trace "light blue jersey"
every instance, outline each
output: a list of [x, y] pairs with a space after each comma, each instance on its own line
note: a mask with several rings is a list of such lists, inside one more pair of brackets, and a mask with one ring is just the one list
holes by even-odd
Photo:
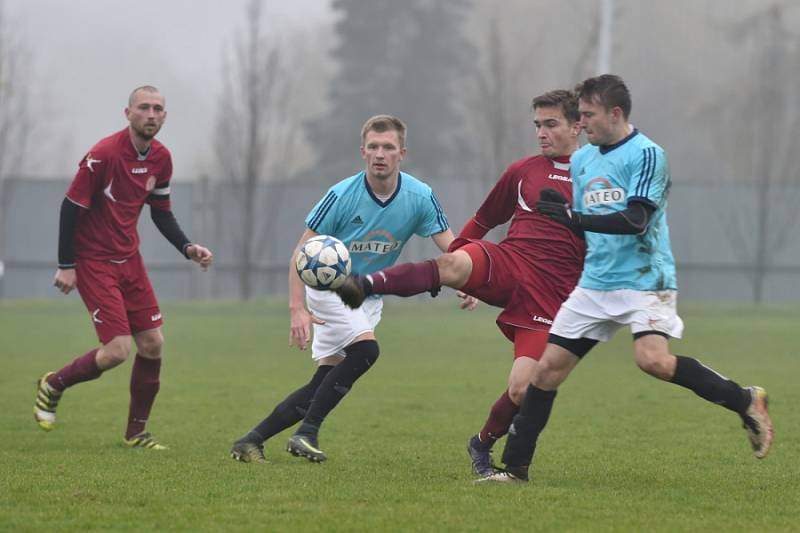
[[675, 266], [671, 250], [666, 212], [670, 180], [669, 166], [663, 149], [637, 130], [614, 146], [606, 147], [586, 145], [574, 153], [571, 159], [571, 171], [573, 180], [574, 208], [581, 213], [601, 215], [624, 210], [629, 202], [634, 199], [648, 204], [655, 208], [645, 232], [639, 235], [620, 235], [586, 232], [587, 251], [583, 272], [578, 285], [584, 288], [599, 290], [631, 289], [648, 291], [654, 290], [677, 289]]
[[385, 201], [378, 199], [368, 185], [365, 171], [334, 184], [304, 220], [307, 227], [316, 232], [333, 236], [344, 242], [351, 254], [353, 273], [364, 275], [389, 267], [396, 262], [404, 246], [413, 234], [426, 237], [448, 230], [449, 225], [444, 213], [431, 188], [411, 175], [400, 172], [397, 187], [393, 195]]

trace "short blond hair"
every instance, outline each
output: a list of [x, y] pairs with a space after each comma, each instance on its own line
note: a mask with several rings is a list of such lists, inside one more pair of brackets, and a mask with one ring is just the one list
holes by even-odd
[[405, 123], [395, 116], [385, 114], [381, 114], [370, 117], [362, 127], [361, 134], [362, 146], [365, 142], [367, 133], [373, 131], [380, 133], [391, 131], [396, 131], [398, 135], [401, 148], [405, 147], [407, 129]]

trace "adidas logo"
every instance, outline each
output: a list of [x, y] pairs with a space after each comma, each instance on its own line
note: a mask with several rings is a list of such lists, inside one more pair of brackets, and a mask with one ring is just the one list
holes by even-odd
[[360, 216], [357, 215], [351, 222], [352, 224], [356, 224], [361, 225], [364, 223]]

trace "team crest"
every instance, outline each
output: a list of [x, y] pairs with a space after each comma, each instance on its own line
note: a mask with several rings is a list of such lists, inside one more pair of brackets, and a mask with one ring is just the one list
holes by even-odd
[[156, 177], [154, 176], [150, 176], [147, 181], [145, 187], [146, 191], [150, 192], [151, 191], [155, 188], [156, 182]]

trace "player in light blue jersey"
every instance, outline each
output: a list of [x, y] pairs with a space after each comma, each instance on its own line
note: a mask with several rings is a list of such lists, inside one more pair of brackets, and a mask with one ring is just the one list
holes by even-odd
[[[348, 246], [355, 274], [368, 274], [392, 265], [398, 258], [404, 246], [413, 235], [431, 238], [442, 251], [446, 251], [454, 237], [444, 213], [430, 187], [414, 177], [398, 170], [406, 154], [406, 127], [397, 117], [377, 114], [364, 124], [361, 134], [361, 154], [367, 169], [332, 186], [305, 219], [306, 228], [299, 240], [297, 250], [308, 239], [319, 234], [333, 235]], [[382, 301], [380, 297], [371, 298], [357, 310], [346, 307], [334, 292], [305, 288], [297, 273], [292, 259], [289, 269], [290, 344], [305, 350], [310, 340], [313, 323], [312, 358], [317, 362], [317, 369], [309, 382], [290, 394], [257, 426], [233, 445], [230, 456], [242, 462], [264, 462], [263, 443], [272, 436], [302, 421], [297, 431], [289, 440], [287, 448], [290, 453], [318, 463], [327, 459], [326, 454], [318, 446], [318, 431], [324, 419], [351, 388], [356, 380], [377, 361], [379, 350], [374, 331], [381, 318]], [[429, 261], [428, 269], [436, 269], [436, 261]]]
[[635, 362], [645, 372], [657, 378], [688, 388], [701, 397], [738, 414], [747, 432], [755, 457], [764, 458], [772, 444], [773, 430], [767, 407], [767, 393], [760, 387], [742, 387], [691, 357], [673, 355], [669, 350], [668, 338], [682, 336], [683, 324], [676, 311], [677, 285], [666, 217], [667, 198], [670, 185], [669, 167], [663, 149], [633, 127], [628, 120], [631, 107], [630, 94], [622, 79], [614, 75], [603, 75], [585, 80], [577, 89], [582, 126], [590, 143], [573, 154], [570, 167], [573, 183], [574, 206], [554, 190], [543, 190], [536, 209], [586, 238], [587, 250], [582, 276], [576, 288], [562, 305], [551, 328], [547, 346], [518, 413], [513, 420], [503, 457], [507, 469], [485, 479], [491, 481], [526, 481], [538, 438], [547, 423], [558, 388], [583, 357], [597, 343], [609, 340], [617, 330], [626, 325], [632, 329]]

